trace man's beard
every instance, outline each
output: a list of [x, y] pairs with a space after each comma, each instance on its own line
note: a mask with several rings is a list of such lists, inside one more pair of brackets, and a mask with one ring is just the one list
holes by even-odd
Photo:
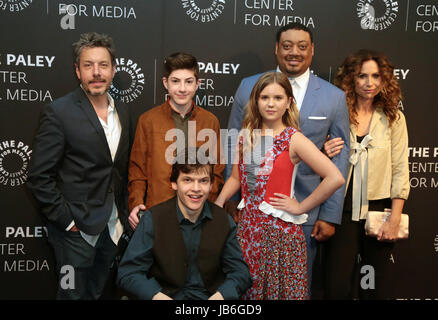
[[[107, 85], [106, 81], [105, 84], [102, 88], [97, 89], [93, 92], [91, 91], [90, 86], [86, 86], [85, 89], [86, 93], [90, 95], [90, 96], [94, 96], [96, 97], [101, 96], [107, 94], [108, 91], [110, 87], [110, 85]], [[104, 91], [101, 91], [102, 90]]]

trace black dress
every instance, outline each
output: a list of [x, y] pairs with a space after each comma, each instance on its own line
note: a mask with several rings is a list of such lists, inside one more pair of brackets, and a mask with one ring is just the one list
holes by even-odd
[[[396, 297], [392, 291], [391, 272], [394, 267], [394, 256], [392, 250], [395, 243], [379, 241], [375, 238], [366, 236], [364, 230], [365, 220], [352, 221], [352, 184], [350, 180], [345, 199], [341, 226], [336, 226], [336, 234], [325, 243], [323, 255], [324, 259], [322, 280], [323, 280], [324, 299], [386, 299]], [[391, 208], [391, 198], [375, 200], [369, 201], [369, 211], [382, 211], [386, 208]], [[365, 137], [357, 137], [358, 144]]]

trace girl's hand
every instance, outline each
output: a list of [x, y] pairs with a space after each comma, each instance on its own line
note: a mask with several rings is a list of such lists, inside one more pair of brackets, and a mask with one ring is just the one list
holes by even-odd
[[302, 212], [300, 203], [294, 198], [290, 198], [289, 196], [282, 194], [278, 193], [274, 193], [275, 197], [272, 197], [269, 199], [270, 203], [274, 208], [285, 211], [293, 215], [299, 215], [305, 213], [303, 212]]

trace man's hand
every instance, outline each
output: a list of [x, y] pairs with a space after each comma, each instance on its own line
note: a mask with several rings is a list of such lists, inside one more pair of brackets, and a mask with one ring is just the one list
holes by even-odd
[[208, 300], [224, 300], [223, 296], [222, 295], [218, 290], [217, 292], [212, 295]]
[[152, 300], [174, 300], [165, 294], [161, 292], [159, 292], [153, 296]]
[[73, 225], [71, 229], [68, 231], [73, 232], [79, 232], [79, 229], [75, 226], [77, 225]]
[[312, 231], [311, 237], [313, 237], [318, 241], [325, 241], [327, 240], [335, 234], [335, 225], [331, 223], [321, 220], [317, 220]]
[[133, 230], [135, 230], [139, 222], [138, 212], [141, 210], [146, 210], [146, 206], [144, 204], [140, 204], [133, 208], [129, 216], [128, 220], [130, 225]]

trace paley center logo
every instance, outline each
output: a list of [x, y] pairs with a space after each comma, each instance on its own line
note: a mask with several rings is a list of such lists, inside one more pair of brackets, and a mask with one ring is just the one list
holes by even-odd
[[[204, 23], [213, 21], [217, 19], [223, 12], [225, 8], [226, 2], [225, 0], [208, 0], [210, 1], [202, 0], [181, 0], [182, 7], [186, 10], [186, 15], [190, 17], [193, 20]], [[204, 4], [202, 6], [198, 5], [200, 3]], [[204, 5], [207, 4], [207, 6]]]
[[116, 59], [116, 73], [110, 88], [109, 92], [114, 99], [119, 100], [125, 103], [129, 103], [133, 101], [139, 97], [142, 93], [144, 89], [145, 82], [145, 78], [141, 68], [138, 64], [131, 59], [122, 57]]
[[29, 146], [20, 141], [10, 140], [8, 141], [0, 141], [0, 184], [2, 185], [14, 187], [24, 184], [27, 180], [27, 175], [29, 163], [31, 156], [32, 151]]
[[398, 13], [399, 6], [397, 1], [391, 0], [359, 0], [356, 6], [357, 16], [361, 19], [360, 22], [361, 28], [365, 30], [373, 30], [378, 31], [386, 29], [390, 27], [392, 23], [396, 20]]
[[32, 4], [33, 0], [0, 0], [0, 9], [11, 12], [17, 12], [21, 11], [25, 9]]

